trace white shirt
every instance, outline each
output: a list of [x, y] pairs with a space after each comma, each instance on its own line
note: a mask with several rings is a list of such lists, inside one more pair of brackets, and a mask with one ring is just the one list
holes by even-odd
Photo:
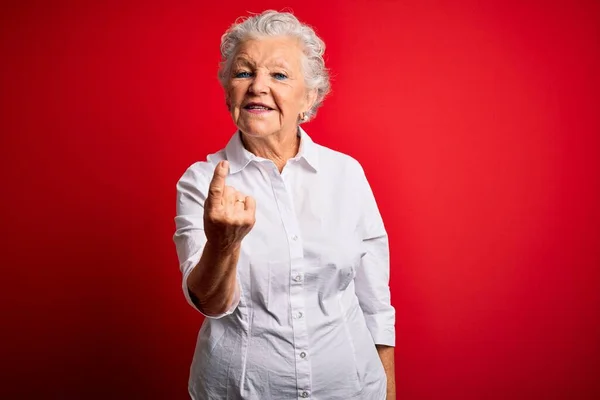
[[395, 311], [390, 303], [388, 238], [373, 195], [362, 168], [355, 159], [314, 143], [304, 130], [300, 129], [301, 143], [298, 155], [288, 161], [281, 174], [272, 161], [255, 156], [243, 147], [238, 133], [234, 134], [226, 148], [189, 167], [178, 183], [176, 230], [174, 237], [183, 277], [183, 292], [190, 305], [195, 308], [186, 285], [187, 277], [199, 261], [206, 241], [203, 229], [203, 207], [214, 170], [219, 161], [227, 159], [231, 165], [226, 184], [256, 199], [256, 224], [243, 241], [237, 271], [239, 297], [227, 313], [205, 318], [199, 333], [189, 379], [189, 391], [192, 399], [249, 399], [272, 400], [299, 399], [331, 400], [336, 399], [385, 399], [386, 376], [374, 344], [395, 346]]

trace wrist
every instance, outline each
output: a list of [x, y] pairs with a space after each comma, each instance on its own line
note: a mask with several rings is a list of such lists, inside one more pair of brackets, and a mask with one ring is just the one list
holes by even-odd
[[214, 253], [218, 253], [221, 255], [234, 255], [240, 251], [241, 247], [241, 242], [235, 241], [230, 242], [214, 241], [208, 240], [205, 246], [207, 251]]

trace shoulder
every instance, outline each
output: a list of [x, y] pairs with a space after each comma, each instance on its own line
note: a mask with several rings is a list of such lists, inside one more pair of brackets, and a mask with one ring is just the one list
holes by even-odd
[[335, 175], [337, 177], [360, 178], [364, 177], [364, 171], [362, 165], [357, 159], [350, 155], [330, 148], [319, 144], [315, 144], [319, 153], [319, 165], [322, 170], [329, 174]]
[[348, 154], [321, 145], [317, 145], [319, 150], [319, 173], [326, 184], [339, 192], [351, 197], [356, 201], [369, 201], [373, 196], [371, 186], [363, 166], [358, 159]]
[[176, 186], [177, 192], [177, 215], [188, 214], [198, 214], [200, 213], [206, 199], [210, 182], [212, 178], [216, 165], [225, 158], [225, 150], [220, 150], [218, 152], [208, 155], [206, 161], [199, 161], [194, 163], [188, 167], [178, 181]]
[[199, 184], [209, 183], [212, 178], [215, 169], [218, 163], [226, 158], [224, 149], [208, 155], [205, 161], [199, 161], [195, 162], [188, 167], [180, 178], [177, 184], [178, 188], [181, 188], [188, 185], [196, 186]]
[[178, 214], [185, 213], [192, 213], [196, 212], [198, 206], [203, 206], [207, 196], [210, 182], [214, 173], [214, 169], [219, 162], [225, 158], [225, 151], [221, 150], [217, 152], [209, 155], [205, 161], [198, 161], [190, 165], [185, 171], [178, 181], [176, 185]]

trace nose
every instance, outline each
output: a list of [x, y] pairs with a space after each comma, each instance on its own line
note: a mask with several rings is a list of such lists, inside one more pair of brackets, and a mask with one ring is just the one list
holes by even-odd
[[249, 92], [256, 95], [266, 94], [269, 90], [269, 77], [267, 73], [261, 72], [257, 72], [251, 82], [249, 86]]

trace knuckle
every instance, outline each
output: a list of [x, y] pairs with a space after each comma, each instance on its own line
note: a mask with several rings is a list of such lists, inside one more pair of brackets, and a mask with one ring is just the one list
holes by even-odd
[[215, 225], [219, 223], [219, 221], [217, 217], [214, 214], [210, 213], [206, 216], [206, 222], [212, 225]]
[[210, 210], [208, 213], [208, 218], [213, 222], [218, 222], [221, 218], [221, 213], [215, 210]]
[[243, 227], [244, 226], [244, 222], [241, 218], [237, 217], [232, 221], [233, 225], [237, 228]]

